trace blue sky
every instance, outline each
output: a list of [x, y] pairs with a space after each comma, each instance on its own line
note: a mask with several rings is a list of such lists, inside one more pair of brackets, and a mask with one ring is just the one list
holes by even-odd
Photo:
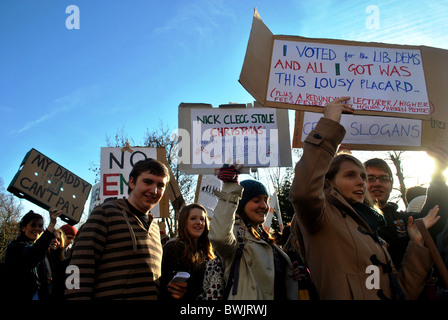
[[[232, 0], [157, 0], [108, 1], [100, 0], [0, 0], [0, 170], [0, 176], [6, 189], [25, 155], [33, 147], [92, 184], [96, 175], [88, 169], [100, 162], [100, 148], [106, 146], [106, 136], [112, 137], [121, 129], [140, 146], [146, 130], [157, 130], [160, 121], [173, 129], [177, 128], [177, 109], [181, 102], [208, 103], [216, 106], [230, 102], [248, 103], [254, 100], [238, 82], [252, 22], [254, 7], [273, 34], [295, 35], [314, 38], [327, 38], [415, 45], [424, 45], [448, 49], [448, 1], [366, 1]], [[66, 19], [71, 15], [65, 11], [69, 5], [77, 5], [80, 13], [80, 29], [66, 29]], [[380, 10], [379, 29], [368, 29], [365, 23], [370, 14], [365, 10], [371, 4]], [[28, 208], [30, 202], [23, 200], [23, 204]]]

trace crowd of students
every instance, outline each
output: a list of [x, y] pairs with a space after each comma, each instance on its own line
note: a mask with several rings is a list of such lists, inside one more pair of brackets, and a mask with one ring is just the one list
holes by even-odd
[[[437, 287], [437, 269], [414, 220], [421, 219], [439, 248], [443, 258], [448, 261], [447, 246], [448, 239], [447, 214], [448, 189], [443, 174], [448, 165], [448, 154], [444, 148], [433, 148], [427, 153], [435, 159], [436, 167], [429, 187], [423, 196], [424, 201], [411, 212], [398, 210], [398, 206], [388, 201], [393, 185], [393, 175], [387, 163], [380, 159], [372, 159], [364, 163], [348, 153], [338, 153], [338, 148], [345, 135], [345, 129], [340, 123], [341, 113], [354, 113], [346, 98], [340, 98], [326, 105], [323, 116], [306, 139], [302, 156], [295, 167], [295, 176], [290, 189], [290, 199], [295, 211], [288, 239], [280, 243], [262, 228], [269, 209], [267, 188], [254, 179], [239, 180], [240, 165], [223, 166], [217, 177], [223, 181], [223, 190], [215, 192], [218, 202], [210, 223], [205, 208], [199, 204], [186, 205], [177, 216], [178, 236], [162, 244], [159, 228], [149, 211], [161, 200], [170, 179], [166, 166], [153, 158], [137, 162], [129, 177], [129, 195], [127, 199], [109, 200], [96, 207], [79, 231], [68, 225], [56, 230], [56, 221], [61, 211], [50, 208], [50, 223], [43, 232], [43, 217], [33, 212], [26, 213], [20, 224], [20, 236], [8, 246], [5, 261], [8, 298], [26, 300], [172, 299], [193, 301], [201, 297], [206, 263], [216, 257], [221, 259], [230, 300], [296, 300], [304, 297], [326, 300], [373, 300], [428, 299], [425, 289], [430, 279], [435, 279]], [[76, 266], [75, 285], [66, 286], [67, 266]], [[369, 266], [375, 266], [379, 273], [372, 276]]]

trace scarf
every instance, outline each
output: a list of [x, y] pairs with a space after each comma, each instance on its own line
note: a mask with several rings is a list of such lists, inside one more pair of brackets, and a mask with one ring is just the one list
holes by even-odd
[[365, 204], [360, 202], [356, 202], [356, 203], [352, 205], [353, 209], [360, 215], [373, 231], [375, 231], [380, 227], [385, 226], [386, 223], [384, 217], [379, 213], [375, 210], [369, 206]]

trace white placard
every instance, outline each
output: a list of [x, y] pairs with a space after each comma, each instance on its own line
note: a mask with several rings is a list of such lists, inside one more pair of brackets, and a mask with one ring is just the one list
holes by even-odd
[[208, 217], [211, 218], [213, 217], [214, 211], [218, 202], [218, 198], [214, 194], [214, 190], [222, 191], [223, 182], [214, 175], [203, 175], [201, 180], [201, 184], [199, 188], [198, 198], [197, 202], [202, 205], [206, 208]]
[[[236, 162], [252, 167], [278, 167], [280, 162], [279, 153], [277, 111], [273, 108], [205, 108], [191, 110], [192, 133], [192, 168], [221, 168], [223, 164]], [[289, 124], [283, 124], [286, 128]]]
[[354, 109], [411, 114], [430, 114], [430, 110], [420, 50], [336, 45], [332, 44], [299, 42], [275, 39], [273, 48], [267, 96], [267, 101], [295, 104], [323, 106], [337, 97], [350, 96]]
[[[149, 158], [157, 159], [157, 149], [155, 148], [138, 147], [132, 148], [132, 152], [126, 151], [122, 151], [122, 148], [111, 148], [103, 147], [101, 150], [100, 186], [100, 201], [101, 203], [108, 198], [114, 197], [119, 198], [128, 198], [128, 191], [129, 175], [135, 163], [141, 160]], [[151, 210], [151, 214], [155, 217], [160, 217], [159, 203]]]
[[284, 228], [281, 212], [280, 207], [278, 201], [277, 193], [275, 191], [270, 197], [268, 202], [269, 206], [269, 210], [264, 223], [263, 224], [263, 228], [267, 231], [265, 232], [270, 232], [272, 221], [274, 214], [276, 214], [280, 232], [283, 232]]
[[89, 214], [91, 213], [93, 209], [101, 203], [100, 196], [100, 191], [101, 193], [100, 187], [100, 183], [96, 183], [92, 188], [90, 196], [90, 203], [89, 210]]
[[[404, 146], [413, 146], [417, 147], [421, 146], [422, 124], [422, 120], [390, 117], [368, 116], [364, 116], [343, 114], [340, 122], [346, 130], [346, 134], [342, 143], [349, 144], [362, 144], [381, 145]], [[305, 112], [302, 130], [301, 140], [302, 143], [323, 115], [322, 113]]]

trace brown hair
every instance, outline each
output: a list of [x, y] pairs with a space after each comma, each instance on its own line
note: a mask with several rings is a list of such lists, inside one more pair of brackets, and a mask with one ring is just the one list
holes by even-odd
[[[202, 205], [195, 203], [182, 207], [179, 214], [178, 221], [178, 237], [176, 241], [181, 241], [185, 243], [184, 250], [182, 256], [182, 260], [186, 265], [191, 267], [197, 264], [200, 264], [206, 260], [210, 260], [214, 258], [213, 249], [208, 236], [209, 230], [209, 223], [206, 209]], [[195, 209], [193, 208], [197, 208], [203, 211], [206, 215], [204, 232], [202, 234], [199, 238], [197, 244], [197, 248], [195, 245], [187, 231], [187, 224], [191, 209]], [[203, 257], [201, 254], [202, 251]]]
[[382, 170], [386, 172], [387, 172], [390, 177], [392, 182], [393, 182], [393, 175], [391, 170], [389, 166], [386, 162], [385, 160], [378, 158], [373, 158], [364, 162], [364, 167], [366, 168], [370, 167], [374, 167]]
[[[330, 165], [330, 167], [325, 176], [326, 180], [328, 180], [333, 181], [336, 175], [339, 171], [341, 167], [342, 163], [349, 161], [350, 161], [360, 168], [366, 173], [366, 170], [362, 162], [358, 159], [350, 154], [346, 153], [340, 153], [335, 156]], [[364, 203], [370, 206], [374, 208], [375, 204], [369, 192], [366, 192], [364, 199]], [[326, 187], [330, 187], [327, 184]]]
[[[129, 175], [129, 181], [131, 176], [136, 183], [138, 176], [145, 172], [158, 176], [165, 177], [167, 178], [167, 184], [170, 178], [170, 174], [168, 168], [163, 163], [158, 160], [150, 158], [146, 158], [148, 159], [138, 161], [133, 167]], [[128, 188], [128, 193], [129, 195], [132, 189]]]
[[242, 220], [242, 221], [247, 228], [248, 231], [257, 239], [262, 239], [268, 242], [272, 243], [276, 243], [277, 239], [274, 237], [263, 228], [263, 226], [256, 228], [248, 221], [247, 215], [244, 210], [245, 206], [238, 206], [235, 217], [238, 219]]
[[36, 213], [32, 210], [31, 209], [28, 213], [23, 216], [19, 224], [19, 236], [25, 236], [24, 231], [23, 233], [22, 228], [26, 227], [29, 223], [36, 222], [39, 220], [42, 220], [42, 222], [44, 221], [43, 216], [37, 213]]

